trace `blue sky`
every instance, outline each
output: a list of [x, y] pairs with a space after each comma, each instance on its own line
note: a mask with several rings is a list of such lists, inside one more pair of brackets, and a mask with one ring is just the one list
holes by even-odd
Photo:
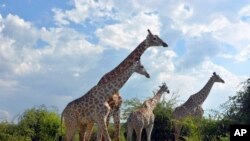
[[[169, 48], [159, 48], [153, 47], [147, 50], [142, 56], [142, 62], [151, 75], [150, 80], [135, 73], [120, 91], [124, 99], [137, 97], [143, 100], [148, 97], [152, 96], [152, 91], [157, 89], [162, 82], [166, 82], [171, 92], [179, 95], [178, 104], [183, 103], [189, 96], [202, 88], [215, 71], [225, 80], [225, 84], [215, 83], [207, 99], [203, 104], [206, 114], [211, 109], [216, 109], [239, 90], [241, 82], [249, 78], [250, 66], [250, 2], [245, 0], [238, 2], [231, 0], [211, 0], [206, 2], [169, 0], [149, 1], [140, 1], [129, 0], [125, 3], [105, 0], [73, 0], [69, 1], [61, 0], [50, 1], [46, 0], [1, 0], [0, 5], [0, 120], [12, 120], [26, 109], [36, 105], [57, 106], [60, 113], [69, 101], [79, 97], [97, 83], [101, 76], [115, 67], [141, 42], [146, 38], [148, 28], [169, 44]], [[167, 100], [171, 95], [166, 95]]]

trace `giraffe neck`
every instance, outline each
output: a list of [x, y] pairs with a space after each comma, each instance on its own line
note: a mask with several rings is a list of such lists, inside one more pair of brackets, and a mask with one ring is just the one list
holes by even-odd
[[105, 99], [106, 100], [108, 101], [116, 92], [118, 92], [121, 87], [123, 87], [123, 86], [134, 72], [135, 70], [136, 64], [134, 64], [131, 66], [119, 75], [116, 76], [109, 80], [108, 83], [100, 84], [101, 87], [102, 85], [103, 89], [104, 87], [105, 93], [101, 93], [100, 95], [102, 95]]
[[129, 67], [135, 62], [139, 60], [141, 56], [149, 46], [146, 44], [146, 40], [145, 40], [139, 44], [123, 61], [117, 66], [112, 70], [104, 75], [100, 80], [98, 83], [99, 84], [103, 84], [108, 82], [109, 80], [110, 79], [115, 76], [118, 75], [124, 71]]
[[214, 83], [214, 81], [213, 77], [211, 77], [204, 87], [197, 93], [193, 95], [193, 98], [195, 99], [193, 99], [195, 102], [196, 103], [199, 105], [202, 105], [203, 103], [206, 99], [209, 94], [212, 87]]
[[163, 94], [163, 92], [158, 92], [153, 98], [157, 100], [157, 102], [159, 102], [161, 98], [161, 97]]
[[154, 109], [159, 102], [161, 97], [163, 93], [164, 92], [157, 92], [155, 96], [152, 98], [156, 101], [154, 102], [153, 102], [151, 106], [153, 111]]

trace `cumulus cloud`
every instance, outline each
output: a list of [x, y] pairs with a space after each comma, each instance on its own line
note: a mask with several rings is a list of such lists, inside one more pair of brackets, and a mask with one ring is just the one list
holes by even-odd
[[[11, 111], [11, 116], [15, 116], [16, 114], [21, 112], [25, 109], [39, 104], [54, 105], [61, 105], [62, 108], [72, 97], [72, 95], [81, 95], [83, 90], [89, 88], [91, 84], [97, 80], [89, 78], [95, 73], [85, 73], [96, 67], [97, 62], [101, 58], [103, 50], [102, 47], [93, 44], [87, 41], [84, 35], [73, 29], [60, 27], [50, 28], [43, 27], [40, 29], [36, 27], [30, 22], [24, 20], [16, 15], [9, 14], [5, 17], [0, 16], [0, 66], [1, 64], [0, 73], [0, 87], [1, 91], [0, 100], [0, 106], [8, 111]], [[5, 102], [7, 101], [11, 101], [15, 103], [14, 107]], [[85, 79], [89, 80], [87, 84], [81, 84]], [[44, 44], [38, 43], [43, 40]], [[60, 101], [65, 101], [62, 103], [58, 102]], [[27, 101], [24, 104], [23, 101]]]
[[117, 49], [121, 49], [121, 48], [130, 50], [135, 48], [141, 42], [146, 38], [147, 34], [147, 29], [150, 29], [153, 34], [159, 34], [160, 30], [161, 24], [157, 15], [144, 13], [142, 12], [143, 13], [139, 13], [133, 17], [116, 24], [106, 26], [103, 28], [97, 29], [96, 34], [96, 35], [100, 40], [100, 44]]
[[[236, 75], [223, 65], [221, 58], [244, 62], [249, 58], [249, 35], [250, 30], [249, 21], [249, 6], [244, 3], [234, 3], [235, 7], [226, 8], [233, 3], [222, 1], [191, 2], [173, 1], [136, 1], [130, 0], [123, 4], [115, 1], [101, 0], [95, 1], [75, 0], [70, 3], [69, 9], [53, 8], [52, 11], [55, 22], [52, 27], [45, 27], [39, 28], [31, 21], [27, 21], [18, 15], [8, 14], [4, 17], [0, 16], [0, 67], [0, 88], [2, 93], [0, 97], [0, 107], [9, 112], [3, 112], [4, 117], [13, 116], [34, 105], [44, 104], [58, 106], [60, 110], [71, 100], [80, 96], [98, 81], [99, 77], [120, 63], [138, 44], [146, 38], [148, 28], [169, 44], [169, 48], [151, 48], [142, 55], [142, 62], [151, 75], [150, 79], [136, 75], [132, 76], [121, 91], [125, 99], [137, 96], [141, 98], [152, 96], [152, 91], [156, 89], [162, 82], [166, 82], [172, 92], [178, 92], [180, 99], [178, 104], [184, 102], [189, 96], [202, 88], [215, 70], [227, 82], [223, 84], [216, 84], [204, 105], [207, 108], [215, 108], [236, 91], [238, 83], [245, 79], [245, 75]], [[92, 35], [86, 35], [82, 32], [82, 26], [89, 26], [85, 29]], [[85, 36], [91, 36], [94, 41], [89, 42]], [[224, 5], [225, 9], [219, 9], [218, 5]], [[182, 45], [178, 45], [177, 41], [183, 41]], [[5, 102], [10, 100], [15, 106]], [[183, 52], [179, 53], [181, 47]], [[219, 59], [220, 63], [216, 64]]]
[[[167, 81], [167, 83], [172, 91], [177, 93], [180, 96], [179, 99], [180, 100], [177, 105], [181, 104], [187, 100], [189, 96], [199, 91], [206, 83], [212, 75], [213, 71], [220, 75], [223, 80], [224, 78], [225, 84], [218, 83], [214, 84], [214, 85], [206, 101], [205, 101], [203, 106], [207, 109], [218, 109], [220, 105], [224, 103], [228, 98], [230, 96], [234, 95], [239, 88], [239, 84], [247, 78], [247, 76], [238, 76], [229, 71], [223, 67], [218, 65], [217, 65], [210, 60], [206, 59], [199, 65], [195, 67], [191, 70], [187, 72], [183, 73], [184, 72], [178, 72], [168, 73], [164, 71], [159, 72], [158, 75], [157, 82]], [[219, 99], [217, 98], [220, 97]]]
[[55, 7], [52, 11], [54, 12], [54, 18], [56, 22], [60, 25], [67, 25], [71, 22], [78, 24], [85, 21], [87, 18], [91, 20], [95, 20], [99, 18], [107, 17], [112, 16], [111, 14], [113, 11], [113, 2], [111, 1], [106, 0], [94, 1], [78, 0], [74, 0], [73, 3], [73, 8], [69, 10], [64, 10], [56, 8]]
[[220, 42], [215, 39], [209, 34], [207, 35], [203, 35], [202, 37], [192, 38], [188, 38], [188, 40], [186, 44], [186, 53], [179, 61], [177, 66], [179, 71], [186, 70], [187, 70], [196, 66], [203, 62], [205, 59], [215, 57], [222, 52], [222, 46]]

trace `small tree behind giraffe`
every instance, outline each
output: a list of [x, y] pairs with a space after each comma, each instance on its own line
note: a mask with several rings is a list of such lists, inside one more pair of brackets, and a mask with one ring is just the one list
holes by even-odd
[[136, 141], [141, 141], [141, 137], [142, 131], [145, 127], [147, 134], [147, 141], [150, 141], [152, 129], [153, 129], [154, 121], [155, 118], [154, 115], [153, 111], [160, 99], [163, 93], [165, 92], [169, 93], [168, 87], [167, 87], [165, 83], [162, 84], [162, 85], [155, 95], [151, 98], [143, 102], [142, 107], [131, 113], [127, 120], [127, 137], [128, 141], [132, 141], [132, 138], [133, 130], [135, 130], [137, 137], [136, 136]]

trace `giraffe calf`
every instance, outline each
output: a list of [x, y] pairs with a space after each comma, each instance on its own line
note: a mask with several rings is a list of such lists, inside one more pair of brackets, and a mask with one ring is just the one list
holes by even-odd
[[141, 137], [142, 131], [145, 127], [147, 135], [147, 141], [150, 141], [152, 129], [153, 129], [155, 116], [154, 115], [153, 110], [154, 110], [162, 95], [165, 92], [169, 93], [168, 87], [167, 87], [165, 83], [163, 83], [163, 84], [158, 91], [154, 96], [154, 97], [149, 99], [145, 101], [144, 102], [140, 108], [135, 111], [132, 112], [127, 120], [127, 135], [128, 141], [132, 141], [132, 136], [134, 129], [135, 131], [137, 136], [136, 137], [136, 141], [141, 141]]

